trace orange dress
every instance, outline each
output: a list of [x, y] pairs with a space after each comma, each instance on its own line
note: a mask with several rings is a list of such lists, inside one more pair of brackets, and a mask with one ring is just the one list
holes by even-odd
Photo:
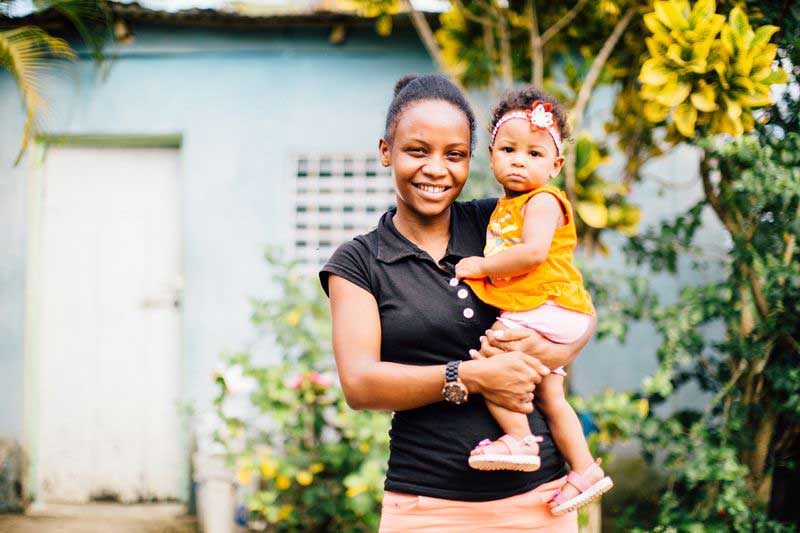
[[572, 207], [563, 191], [551, 185], [545, 185], [515, 198], [501, 198], [492, 214], [487, 231], [487, 240], [484, 252], [486, 258], [522, 242], [523, 216], [524, 207], [530, 198], [539, 193], [551, 193], [560, 203], [566, 218], [566, 224], [556, 229], [548, 255], [545, 261], [530, 272], [509, 278], [494, 279], [490, 278], [464, 280], [481, 300], [504, 311], [517, 312], [532, 310], [550, 301], [566, 309], [590, 315], [596, 314], [589, 294], [584, 287], [582, 277], [573, 260], [573, 250], [578, 243]]

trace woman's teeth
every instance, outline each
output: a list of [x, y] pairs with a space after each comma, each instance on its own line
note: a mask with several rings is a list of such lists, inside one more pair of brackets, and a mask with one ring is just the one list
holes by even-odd
[[447, 187], [441, 186], [434, 186], [418, 184], [415, 184], [415, 188], [416, 187], [424, 191], [434, 193], [441, 193], [445, 191]]

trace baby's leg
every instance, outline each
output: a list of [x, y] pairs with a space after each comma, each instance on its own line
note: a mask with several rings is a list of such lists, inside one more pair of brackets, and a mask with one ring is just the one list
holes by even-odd
[[531, 435], [530, 425], [526, 414], [509, 410], [503, 407], [487, 401], [487, 406], [492, 415], [506, 434], [508, 434], [519, 440]]
[[[505, 433], [510, 435], [520, 440], [532, 434], [528, 420], [527, 415], [523, 413], [512, 411], [487, 401], [487, 407], [494, 418], [498, 423]], [[505, 329], [510, 327], [500, 320], [496, 320], [491, 329], [494, 330]]]
[[[589, 450], [580, 422], [576, 414], [565, 398], [563, 376], [554, 373], [545, 377], [537, 387], [536, 405], [541, 410], [547, 421], [555, 444], [565, 457], [572, 471], [582, 476], [585, 481], [591, 486], [590, 492], [598, 487], [597, 483], [604, 479], [605, 474], [598, 464], [594, 462]], [[567, 483], [560, 490], [550, 505], [553, 510], [560, 505], [571, 501], [581, 493], [573, 484]], [[592, 499], [609, 489], [609, 487], [600, 490]]]
[[547, 420], [554, 442], [569, 464], [571, 469], [580, 473], [594, 462], [584, 436], [581, 424], [575, 412], [567, 401], [564, 392], [564, 377], [554, 373], [545, 377], [535, 389], [535, 403]]

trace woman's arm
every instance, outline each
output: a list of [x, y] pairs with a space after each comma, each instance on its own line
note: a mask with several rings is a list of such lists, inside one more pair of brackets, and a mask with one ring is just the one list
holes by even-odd
[[[445, 365], [419, 366], [380, 361], [381, 326], [377, 304], [372, 294], [339, 276], [330, 275], [329, 288], [333, 327], [333, 346], [339, 378], [348, 404], [353, 408], [398, 411], [407, 410], [442, 401]], [[528, 412], [532, 410], [532, 393], [534, 386], [550, 371], [537, 361], [523, 353], [513, 352], [489, 359], [466, 361], [460, 365], [459, 376], [471, 393], [479, 393], [494, 403], [516, 411]]]
[[481, 344], [480, 352], [473, 350], [469, 353], [476, 359], [493, 356], [511, 351], [519, 351], [534, 357], [551, 369], [569, 364], [580, 352], [591, 338], [596, 328], [597, 318], [594, 316], [589, 327], [582, 337], [569, 344], [557, 344], [546, 339], [535, 331], [525, 328], [513, 329], [506, 329], [496, 323], [491, 330], [487, 330], [486, 335], [480, 338]]
[[545, 261], [549, 252], [556, 229], [563, 223], [563, 214], [560, 202], [551, 193], [539, 193], [530, 198], [524, 208], [524, 219], [522, 233], [522, 242], [489, 257], [470, 257], [462, 259], [456, 266], [456, 277], [460, 279], [490, 277], [512, 277], [532, 271]]

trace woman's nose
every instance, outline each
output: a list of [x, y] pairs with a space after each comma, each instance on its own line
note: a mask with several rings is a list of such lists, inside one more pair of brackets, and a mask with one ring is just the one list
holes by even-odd
[[442, 161], [438, 158], [431, 158], [422, 169], [425, 174], [434, 177], [441, 177], [445, 176], [447, 172], [445, 166]]

